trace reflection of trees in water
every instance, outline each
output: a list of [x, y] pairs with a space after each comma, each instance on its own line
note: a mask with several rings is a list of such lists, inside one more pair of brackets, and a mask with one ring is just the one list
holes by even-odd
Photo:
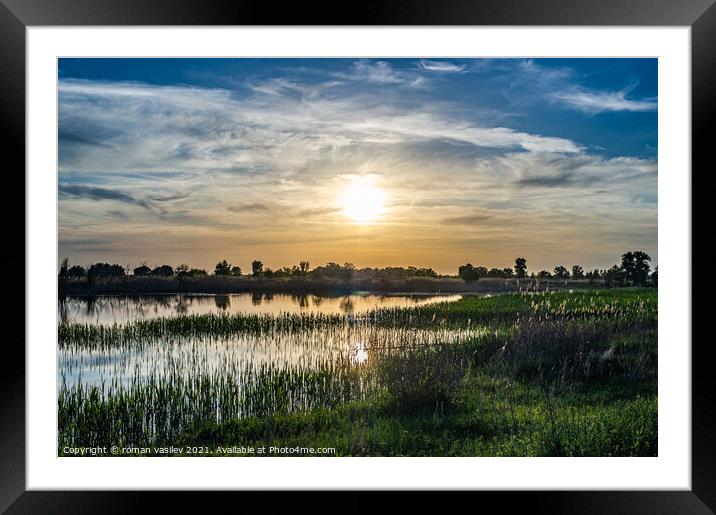
[[308, 311], [353, 314], [377, 307], [418, 305], [443, 300], [457, 300], [461, 295], [361, 295], [323, 296], [312, 294], [287, 294], [243, 293], [238, 295], [196, 295], [192, 294], [109, 296], [91, 296], [58, 298], [58, 317], [62, 322], [97, 323], [122, 323], [133, 320], [150, 319], [156, 317], [231, 310], [242, 312], [273, 311], [304, 312]]
[[[156, 296], [154, 299], [155, 303], [161, 307], [170, 308], [172, 304], [176, 299], [176, 295], [163, 295], [161, 296]], [[151, 298], [147, 299], [151, 301]]]
[[68, 302], [65, 296], [59, 298], [59, 302], [58, 307], [59, 315], [61, 322], [66, 323], [68, 322]]
[[308, 295], [304, 294], [292, 294], [291, 297], [292, 301], [298, 304], [300, 308], [308, 308], [310, 305]]
[[119, 303], [124, 304], [127, 320], [138, 318], [141, 319], [149, 318], [150, 313], [161, 315], [174, 309], [174, 305], [178, 300], [178, 295], [143, 295], [116, 299]]
[[179, 314], [183, 314], [192, 313], [194, 307], [208, 306], [214, 304], [221, 309], [230, 306], [230, 296], [223, 296], [228, 298], [224, 307], [217, 301], [215, 295], [204, 295], [178, 294], [178, 295], [172, 296], [176, 303], [172, 308]]
[[187, 313], [188, 312], [189, 304], [191, 302], [188, 302], [186, 297], [180, 294], [178, 297], [177, 302], [175, 309], [177, 314], [183, 315]]
[[217, 308], [221, 310], [225, 310], [229, 308], [231, 303], [229, 295], [215, 295], [214, 297], [214, 301]]
[[83, 299], [85, 303], [85, 314], [89, 316], [93, 314], [97, 311], [97, 297], [92, 296], [88, 296]]
[[347, 313], [353, 313], [355, 306], [353, 300], [351, 296], [345, 296], [340, 299], [339, 306], [342, 312]]
[[59, 315], [62, 322], [72, 321], [72, 314], [75, 313], [89, 317], [98, 312], [97, 298], [88, 296], [86, 297], [65, 297], [59, 298], [58, 309], [59, 307]]

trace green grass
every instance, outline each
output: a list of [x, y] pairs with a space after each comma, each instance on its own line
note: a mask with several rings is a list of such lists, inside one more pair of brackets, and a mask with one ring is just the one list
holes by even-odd
[[392, 310], [378, 310], [375, 314], [376, 319], [387, 321], [421, 323], [432, 321], [451, 323], [480, 323], [513, 322], [517, 317], [531, 314], [537, 311], [565, 317], [600, 318], [613, 314], [621, 318], [628, 316], [637, 311], [642, 315], [656, 319], [657, 309], [657, 291], [653, 289], [633, 288], [621, 288], [604, 290], [540, 293], [512, 293], [485, 297], [467, 297], [455, 302], [436, 303], [418, 307]]
[[[657, 454], [657, 291], [652, 289], [615, 289], [599, 291], [504, 295], [402, 309], [378, 310], [362, 321], [340, 316], [285, 315], [277, 316], [222, 316], [206, 315], [145, 321], [105, 328], [60, 324], [60, 348], [68, 351], [162, 344], [168, 337], [174, 345], [206, 334], [221, 338], [248, 331], [270, 339], [279, 334], [318, 331], [364, 331], [368, 360], [358, 365], [345, 356], [323, 360], [309, 368], [275, 362], [258, 368], [228, 366], [208, 373], [195, 363], [182, 375], [183, 362], [170, 376], [139, 378], [128, 385], [115, 382], [97, 387], [83, 385], [61, 386], [59, 396], [59, 453], [66, 446], [138, 445], [279, 446], [335, 447], [337, 455], [442, 456], [653, 456]], [[421, 328], [442, 337], [454, 328], [463, 328], [459, 339], [424, 345], [406, 327]], [[369, 338], [373, 327], [394, 328], [389, 342]]]
[[517, 392], [508, 392], [496, 379], [488, 380], [483, 378], [478, 385], [473, 384], [460, 389], [460, 403], [442, 411], [424, 410], [406, 414], [399, 411], [388, 401], [354, 402], [343, 405], [334, 410], [319, 409], [311, 412], [233, 420], [223, 424], [207, 423], [195, 430], [186, 432], [178, 440], [179, 445], [202, 445], [214, 449], [223, 443], [235, 442], [254, 447], [266, 446], [335, 447], [337, 456], [649, 456], [657, 453], [657, 402], [654, 394], [636, 395], [627, 399], [601, 399], [598, 403], [588, 394], [573, 394], [550, 406], [537, 388], [521, 385], [510, 386]]

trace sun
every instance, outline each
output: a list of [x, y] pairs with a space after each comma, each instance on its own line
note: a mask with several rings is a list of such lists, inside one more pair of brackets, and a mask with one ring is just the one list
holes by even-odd
[[344, 215], [355, 223], [366, 224], [377, 221], [384, 212], [385, 208], [386, 194], [384, 190], [374, 185], [370, 177], [360, 176], [352, 178], [350, 182], [339, 198], [339, 202]]

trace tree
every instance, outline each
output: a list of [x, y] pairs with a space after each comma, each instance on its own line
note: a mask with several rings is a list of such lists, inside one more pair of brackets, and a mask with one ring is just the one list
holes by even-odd
[[91, 265], [87, 273], [88, 279], [93, 280], [97, 278], [107, 278], [120, 277], [126, 275], [123, 267], [117, 264], [100, 263], [96, 263]]
[[547, 279], [552, 277], [552, 275], [550, 272], [542, 270], [538, 273], [537, 277], [543, 279], [541, 278]]
[[59, 277], [63, 278], [67, 276], [68, 272], [68, 264], [69, 262], [67, 257], [66, 257], [62, 260], [59, 272]]
[[599, 269], [593, 269], [595, 270], [586, 273], [586, 277], [589, 281], [589, 285], [593, 284], [594, 280], [600, 278], [602, 274], [601, 273]]
[[521, 258], [516, 258], [514, 267], [517, 278], [525, 278], [527, 274], [527, 270], [526, 259], [519, 257]]
[[304, 275], [298, 266], [295, 265], [291, 267], [283, 267], [275, 271], [274, 274], [275, 277], [284, 277], [299, 276]]
[[317, 267], [310, 273], [318, 277], [323, 277], [332, 278], [340, 280], [348, 280], [352, 278], [353, 274], [356, 270], [356, 267], [351, 263], [345, 263], [344, 265], [340, 265], [334, 262], [330, 262], [322, 266]]
[[582, 279], [586, 276], [585, 275], [583, 268], [579, 265], [573, 265], [572, 268], [572, 278], [575, 279]]
[[166, 277], [170, 277], [174, 275], [174, 269], [169, 265], [161, 265], [153, 269], [151, 273], [153, 276]]
[[622, 263], [621, 267], [624, 271], [627, 284], [638, 286], [646, 286], [649, 277], [650, 267], [649, 262], [651, 259], [647, 254], [641, 251], [630, 251], [622, 255]]
[[604, 272], [603, 277], [605, 281], [605, 286], [609, 287], [614, 286], [620, 286], [624, 285], [626, 278], [625, 272], [622, 267], [615, 265]]
[[175, 272], [177, 276], [181, 278], [189, 275], [190, 269], [188, 265], [186, 264], [180, 264], [175, 268]]
[[567, 269], [563, 266], [558, 266], [554, 268], [554, 275], [559, 279], [565, 279], [569, 278], [569, 273]]
[[512, 268], [506, 267], [508, 268], [503, 268], [503, 277], [508, 278], [512, 278], [514, 275], [514, 271]]
[[310, 262], [306, 260], [302, 260], [299, 264], [299, 269], [301, 274], [303, 275], [307, 274], [310, 268]]
[[68, 269], [67, 274], [68, 277], [83, 277], [86, 275], [86, 271], [84, 267], [78, 265], [74, 265]]
[[467, 282], [478, 281], [480, 277], [477, 267], [476, 269], [471, 263], [466, 263], [468, 264], [463, 265], [458, 268], [458, 274], [460, 278]]
[[356, 270], [356, 268], [354, 264], [349, 262], [345, 262], [343, 266], [344, 272], [344, 279], [347, 280], [353, 279], [352, 278]]
[[238, 277], [239, 275], [240, 277], [242, 272], [240, 267], [236, 266], [232, 266], [230, 271], [230, 275]]
[[263, 273], [263, 264], [262, 262], [258, 260], [254, 260], [252, 263], [252, 275], [255, 277], [260, 277]]
[[133, 269], [133, 274], [136, 276], [146, 276], [151, 274], [152, 270], [147, 266], [143, 264], [143, 265], [140, 266]]
[[654, 287], [657, 287], [658, 285], [658, 265], [654, 270], [651, 275], [651, 282]]
[[214, 275], [229, 275], [231, 270], [231, 264], [226, 261], [227, 260], [223, 260], [215, 265]]

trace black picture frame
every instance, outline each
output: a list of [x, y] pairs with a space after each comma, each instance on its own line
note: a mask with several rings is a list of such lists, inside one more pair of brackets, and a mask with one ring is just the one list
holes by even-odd
[[[7, 197], [21, 198], [18, 192], [24, 190], [25, 148], [25, 31], [28, 26], [97, 25], [542, 25], [691, 26], [692, 76], [692, 265], [694, 272], [713, 270], [716, 261], [705, 238], [699, 242], [695, 236], [713, 233], [706, 201], [713, 191], [712, 138], [716, 133], [716, 0], [603, 0], [597, 3], [584, 0], [465, 0], [393, 2], [362, 1], [352, 8], [346, 4], [290, 3], [279, 6], [254, 0], [218, 0], [207, 2], [179, 0], [0, 0], [0, 122], [5, 169], [3, 184]], [[499, 502], [502, 510], [527, 505], [531, 511], [558, 513], [713, 513], [716, 509], [716, 434], [714, 427], [716, 392], [713, 381], [711, 339], [696, 336], [709, 320], [708, 284], [694, 292], [692, 277], [684, 277], [692, 286], [692, 490], [684, 491], [481, 492], [476, 495]], [[207, 493], [61, 492], [25, 491], [25, 352], [17, 337], [6, 336], [4, 365], [0, 374], [0, 511], [8, 513], [113, 513], [140, 512], [150, 498], [161, 496], [165, 509], [205, 504]], [[0, 257], [4, 270], [12, 270], [18, 284], [20, 267], [26, 275], [32, 271], [25, 268], [24, 231], [16, 222], [19, 208], [4, 201], [5, 220], [17, 230], [17, 249]], [[274, 503], [283, 501], [283, 495], [263, 496], [259, 502], [270, 512]], [[242, 503], [255, 501], [254, 494], [243, 493]], [[234, 493], [221, 493], [229, 503]], [[15, 291], [24, 291], [24, 285], [13, 284]], [[668, 342], [685, 345], [690, 342]]]

